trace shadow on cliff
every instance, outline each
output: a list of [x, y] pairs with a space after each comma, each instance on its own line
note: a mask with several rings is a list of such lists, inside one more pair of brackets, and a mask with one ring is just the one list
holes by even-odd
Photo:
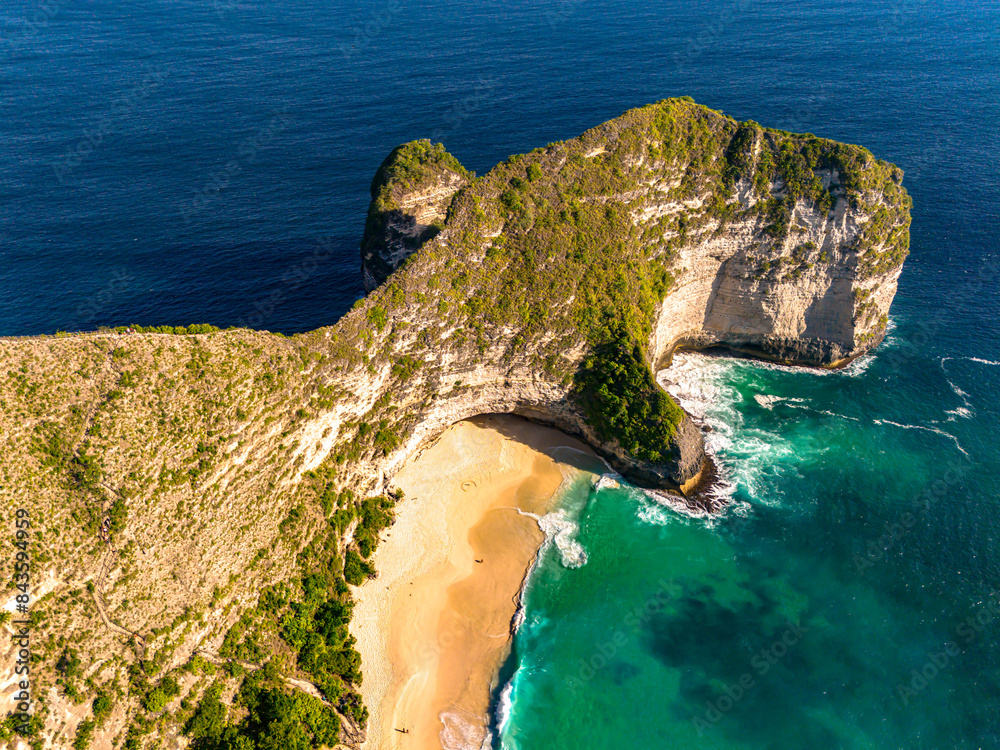
[[[740, 342], [734, 341], [730, 342], [726, 340], [727, 334], [734, 333], [730, 330], [724, 330], [719, 321], [727, 317], [725, 311], [716, 311], [716, 303], [720, 297], [723, 299], [740, 297], [739, 290], [728, 288], [724, 289], [724, 284], [734, 278], [747, 280], [740, 274], [731, 274], [730, 265], [745, 265], [746, 249], [740, 251], [731, 258], [721, 263], [712, 284], [711, 291], [706, 304], [702, 327], [704, 331], [715, 334], [718, 344], [722, 346], [732, 345], [735, 349], [739, 347]], [[770, 316], [764, 310], [763, 299], [758, 296], [754, 301], [757, 309], [755, 319], [760, 320], [770, 320]], [[753, 331], [747, 329], [734, 332], [742, 335], [754, 335], [769, 334], [773, 331]]]
[[548, 456], [559, 463], [567, 465], [581, 471], [600, 474], [610, 471], [608, 465], [596, 453], [593, 449], [582, 440], [552, 426], [512, 413], [497, 413], [495, 414], [481, 414], [464, 420], [484, 429], [493, 429], [508, 439], [521, 443]]
[[[849, 278], [835, 278], [822, 296], [814, 300], [804, 313], [805, 330], [802, 335], [809, 338], [833, 341], [847, 349], [853, 346], [855, 329], [854, 320], [841, 314], [844, 309], [853, 309], [853, 280]], [[842, 324], [837, 327], [833, 326], [836, 321]]]

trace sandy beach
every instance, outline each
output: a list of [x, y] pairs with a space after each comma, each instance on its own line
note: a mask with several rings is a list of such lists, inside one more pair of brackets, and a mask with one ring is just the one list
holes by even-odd
[[373, 557], [379, 577], [356, 590], [357, 603], [351, 625], [361, 656], [364, 679], [361, 691], [371, 713], [365, 750], [452, 750], [481, 747], [487, 728], [490, 696], [499, 668], [509, 652], [510, 633], [524, 579], [544, 538], [535, 518], [551, 510], [563, 481], [579, 471], [553, 460], [542, 451], [563, 445], [591, 454], [585, 445], [556, 431], [510, 416], [489, 416], [453, 425], [433, 444], [411, 459], [394, 480], [407, 496], [397, 509], [397, 520]]

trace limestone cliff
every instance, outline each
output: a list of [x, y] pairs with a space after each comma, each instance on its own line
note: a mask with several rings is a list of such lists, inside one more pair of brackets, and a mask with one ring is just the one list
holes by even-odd
[[[624, 448], [620, 429], [601, 430], [571, 384], [595, 342], [606, 336], [606, 317], [626, 321], [627, 337], [640, 341], [647, 364], [661, 364], [678, 345], [701, 347], [721, 345], [790, 363], [837, 366], [880, 342], [908, 244], [909, 199], [901, 186], [902, 172], [860, 148], [740, 123], [684, 100], [672, 100], [631, 112], [569, 141], [512, 158], [472, 184], [458, 180], [454, 164], [442, 179], [442, 153], [422, 141], [396, 148], [379, 173], [397, 170], [412, 176], [406, 181], [381, 180], [380, 191], [400, 196], [389, 213], [380, 199], [373, 200], [363, 243], [366, 278], [381, 279], [419, 248], [420, 263], [393, 276], [389, 298], [404, 289], [439, 299], [436, 320], [404, 318], [408, 322], [449, 330], [452, 347], [475, 335], [477, 370], [493, 365], [512, 385], [504, 390], [503, 407], [585, 437], [631, 479], [659, 487], [683, 485], [695, 477], [703, 464], [700, 436], [682, 416], [661, 456], [645, 457]], [[421, 235], [404, 248], [392, 220], [406, 199], [406, 216], [447, 215], [434, 235]], [[424, 361], [432, 373], [450, 368], [433, 353]], [[525, 389], [517, 381], [530, 377], [546, 387]], [[482, 382], [483, 407], [495, 403]]]
[[[631, 112], [587, 133], [576, 141], [541, 149], [522, 159], [564, 173], [567, 159], [594, 160], [596, 169], [580, 169], [574, 178], [581, 184], [623, 150], [630, 154], [616, 166], [620, 180], [615, 190], [576, 199], [622, 209], [622, 220], [642, 229], [641, 252], [673, 273], [673, 286], [659, 305], [650, 350], [652, 361], [659, 362], [679, 344], [700, 347], [722, 345], [791, 363], [830, 366], [858, 356], [880, 342], [908, 245], [910, 200], [901, 186], [902, 172], [858, 147], [761, 128], [755, 123], [740, 124], [701, 107], [684, 139], [697, 150], [681, 160], [663, 158], [663, 150], [677, 149], [651, 121], [680, 101]], [[393, 225], [370, 220], [363, 243], [362, 264], [366, 279], [380, 283], [430, 236], [409, 231], [410, 245], [403, 246]], [[420, 226], [418, 217], [431, 215], [441, 222], [456, 193], [468, 183], [453, 170], [438, 178], [441, 169], [429, 164], [422, 191], [395, 184], [391, 189], [406, 196], [404, 214], [413, 226]], [[394, 151], [379, 173], [406, 151], [418, 144], [409, 144]], [[370, 218], [386, 211], [373, 199]], [[711, 144], [709, 132], [723, 135]], [[558, 152], [558, 162], [547, 157]]]
[[374, 177], [371, 188], [371, 205], [362, 246], [362, 271], [365, 290], [370, 292], [380, 284], [416, 249], [436, 234], [445, 221], [450, 200], [458, 190], [469, 183], [471, 176], [440, 144], [433, 145], [428, 141], [419, 141], [396, 149], [385, 160]]
[[[908, 243], [909, 205], [899, 170], [857, 147], [745, 125], [686, 100], [671, 100], [632, 111], [575, 139], [512, 158], [476, 179], [442, 148], [418, 141], [395, 150], [376, 174], [362, 251], [369, 296], [333, 326], [290, 338], [245, 329], [193, 335], [96, 333], [68, 337], [0, 340], [0, 407], [4, 444], [0, 467], [5, 507], [30, 510], [36, 698], [51, 747], [70, 747], [97, 688], [119, 696], [90, 746], [103, 749], [127, 730], [175, 735], [209, 676], [192, 654], [239, 660], [246, 667], [277, 653], [294, 683], [330, 698], [344, 717], [343, 741], [356, 744], [365, 715], [351, 689], [360, 677], [341, 619], [349, 617], [350, 589], [377, 539], [383, 505], [361, 502], [391, 488], [393, 473], [446, 425], [481, 413], [513, 412], [581, 436], [631, 479], [649, 486], [675, 489], [695, 478], [705, 463], [698, 429], [655, 384], [651, 369], [677, 346], [721, 344], [792, 362], [830, 365], [863, 353], [880, 342]], [[177, 675], [181, 694], [161, 705], [161, 678]], [[219, 675], [228, 702], [239, 679]], [[14, 690], [6, 682], [0, 710], [11, 709]], [[6, 653], [0, 672], [10, 675], [14, 652]]]

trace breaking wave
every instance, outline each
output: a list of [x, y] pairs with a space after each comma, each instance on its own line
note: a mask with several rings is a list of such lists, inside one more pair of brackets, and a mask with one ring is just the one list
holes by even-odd
[[539, 518], [538, 525], [546, 536], [546, 544], [554, 544], [559, 551], [562, 564], [567, 568], [578, 568], [587, 563], [587, 554], [583, 547], [578, 540], [579, 525], [577, 519], [565, 508], [560, 508]]

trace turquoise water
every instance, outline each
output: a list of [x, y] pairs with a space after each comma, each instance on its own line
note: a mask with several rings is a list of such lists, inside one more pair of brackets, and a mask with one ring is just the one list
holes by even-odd
[[718, 491], [730, 496], [729, 510], [718, 519], [687, 518], [629, 487], [597, 490], [585, 479], [566, 490], [565, 502], [580, 509], [577, 540], [587, 555], [583, 567], [567, 567], [554, 544], [545, 551], [525, 593], [525, 620], [516, 637], [510, 670], [516, 670], [500, 699], [501, 745], [512, 750], [634, 747], [735, 748], [986, 748], [1000, 744], [996, 702], [1000, 680], [998, 569], [994, 531], [997, 508], [994, 447], [1000, 363], [917, 354], [902, 342], [920, 326], [898, 321], [884, 348], [841, 373], [823, 374], [706, 355], [680, 355], [660, 379], [713, 430], [708, 435], [725, 477]]
[[[625, 490], [574, 489], [566, 501], [582, 509], [578, 541], [589, 559], [581, 568], [565, 568], [555, 547], [545, 554], [526, 595], [525, 623], [517, 637], [502, 742], [522, 750], [652, 747], [910, 748], [999, 747], [996, 624], [980, 624], [1000, 583], [997, 548], [1000, 366], [999, 281], [1000, 5], [982, 0], [753, 0], [452, 0], [133, 0], [6, 0], [0, 17], [0, 336], [134, 323], [243, 325], [292, 333], [333, 323], [362, 295], [358, 250], [373, 174], [393, 147], [413, 138], [433, 137], [480, 174], [511, 155], [578, 134], [635, 106], [682, 94], [741, 119], [861, 144], [903, 168], [913, 203], [912, 247], [891, 312], [895, 331], [878, 352], [847, 372], [820, 376], [730, 360], [688, 359], [674, 374], [687, 407], [707, 420], [732, 503], [720, 520], [687, 519]], [[913, 696], [898, 693], [914, 669], [935, 675]], [[796, 642], [772, 665], [761, 652], [784, 639]]]

